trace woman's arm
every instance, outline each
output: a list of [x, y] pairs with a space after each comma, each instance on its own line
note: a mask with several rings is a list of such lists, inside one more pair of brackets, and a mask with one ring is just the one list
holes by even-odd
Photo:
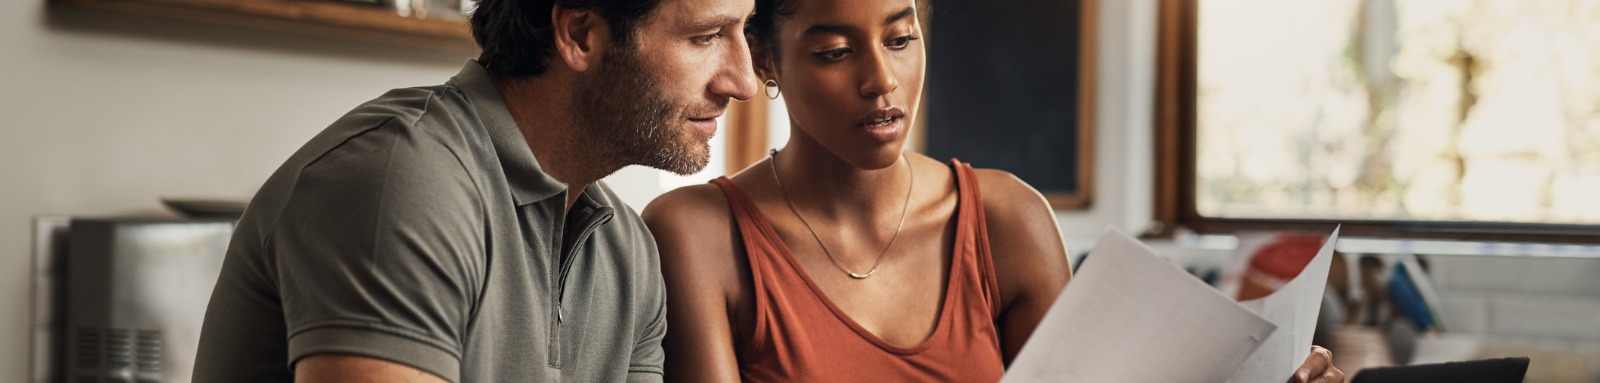
[[677, 189], [658, 197], [645, 208], [642, 217], [655, 237], [661, 257], [661, 267], [667, 291], [668, 330], [663, 345], [666, 355], [665, 382], [739, 382], [735, 342], [729, 312], [732, 292], [737, 291], [739, 280], [739, 263], [735, 262], [733, 227], [726, 199], [714, 185], [705, 184]]
[[1064, 242], [1052, 208], [1038, 191], [1008, 172], [979, 168], [976, 173], [982, 195], [996, 276], [1001, 295], [1001, 313], [998, 321], [1003, 361], [1009, 366], [1072, 276]]

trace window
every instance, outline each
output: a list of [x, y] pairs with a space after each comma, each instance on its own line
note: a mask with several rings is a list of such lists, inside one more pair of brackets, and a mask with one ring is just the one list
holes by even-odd
[[1163, 170], [1163, 195], [1176, 201], [1157, 201], [1165, 217], [1205, 231], [1287, 223], [1357, 223], [1367, 234], [1509, 236], [1533, 233], [1593, 239], [1600, 231], [1600, 0], [1493, 1], [1425, 0], [1339, 0], [1308, 2], [1257, 0], [1164, 0], [1158, 102]]

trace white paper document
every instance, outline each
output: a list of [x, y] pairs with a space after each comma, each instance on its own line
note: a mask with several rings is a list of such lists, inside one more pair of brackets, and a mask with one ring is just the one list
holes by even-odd
[[1286, 382], [1309, 355], [1333, 253], [1340, 229], [1336, 227], [1314, 257], [1295, 278], [1280, 287], [1268, 296], [1248, 301], [1240, 302], [1243, 306], [1274, 324], [1278, 327], [1241, 366], [1238, 372], [1229, 379], [1229, 383]]
[[1120, 232], [1108, 231], [1101, 239], [1036, 329], [1003, 378], [1006, 383], [1039, 382], [1222, 382], [1235, 374], [1238, 367], [1276, 327], [1158, 256], [1144, 245]]
[[1317, 254], [1296, 277], [1265, 298], [1239, 303], [1157, 256], [1150, 248], [1115, 230], [1105, 233], [1041, 322], [1002, 380], [1006, 383], [1051, 382], [1286, 382], [1308, 355], [1338, 230], [1334, 230]]

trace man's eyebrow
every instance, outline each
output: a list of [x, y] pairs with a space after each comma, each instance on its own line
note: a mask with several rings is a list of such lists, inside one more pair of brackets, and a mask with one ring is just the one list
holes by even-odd
[[[807, 28], [801, 35], [808, 36], [816, 34], [847, 34], [859, 30], [856, 27], [845, 24], [816, 24]], [[890, 25], [912, 16], [915, 15], [915, 10], [911, 7], [907, 7], [885, 18], [884, 25]]]

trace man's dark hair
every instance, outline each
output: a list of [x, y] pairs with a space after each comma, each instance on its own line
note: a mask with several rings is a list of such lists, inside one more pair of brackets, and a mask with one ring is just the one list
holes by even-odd
[[635, 34], [635, 29], [650, 16], [662, 0], [477, 0], [478, 4], [470, 19], [471, 32], [482, 52], [478, 60], [494, 75], [514, 78], [540, 75], [546, 71], [549, 60], [555, 53], [553, 27], [551, 23], [553, 6], [558, 5], [566, 8], [593, 10], [607, 21], [616, 43], [629, 45]]

